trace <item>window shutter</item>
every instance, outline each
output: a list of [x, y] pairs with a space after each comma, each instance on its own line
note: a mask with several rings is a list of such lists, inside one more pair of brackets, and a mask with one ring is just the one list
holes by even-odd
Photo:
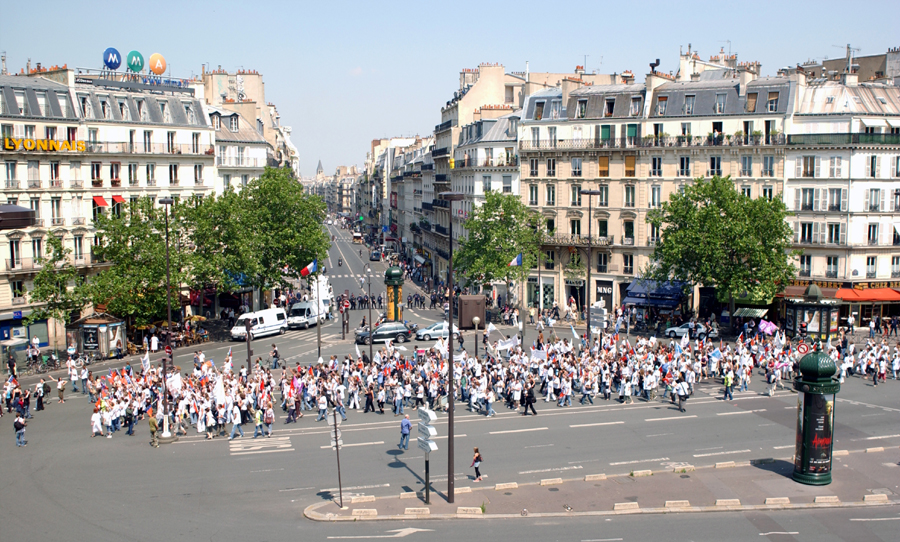
[[836, 157], [831, 157], [830, 161], [829, 176], [831, 178], [835, 178], [836, 168]]
[[870, 156], [865, 158], [866, 168], [866, 177], [871, 177], [872, 173], [871, 166], [871, 160]]
[[841, 191], [841, 210], [842, 212], [846, 212], [848, 207], [848, 198], [849, 190], [844, 189], [840, 189]]
[[837, 158], [836, 156], [836, 178], [841, 178], [842, 176], [842, 157], [838, 156]]
[[818, 189], [814, 189], [814, 197], [813, 208], [816, 212], [817, 211], [821, 210], [820, 205], [820, 194], [821, 190], [817, 188]]
[[799, 242], [799, 222], [793, 222], [792, 224], [794, 231], [794, 242], [795, 244]]
[[880, 190], [881, 198], [880, 206], [879, 208], [882, 213], [886, 210], [886, 199], [887, 191], [886, 189], [882, 189]]
[[819, 235], [820, 225], [818, 222], [814, 222], [816, 223], [813, 223], [813, 228], [812, 237], [810, 240], [811, 243], [818, 243]]
[[896, 157], [892, 157], [891, 160], [891, 177], [897, 177], [897, 164], [898, 160]]
[[795, 160], [795, 178], [801, 178], [802, 174], [802, 161], [803, 161], [802, 157], [796, 157]]
[[823, 245], [827, 243], [826, 242], [827, 224], [823, 223], [822, 223], [820, 227], [820, 233], [818, 243]]
[[801, 189], [797, 188], [795, 188], [795, 211], [799, 211], [801, 207]]
[[840, 244], [842, 245], [846, 245], [846, 228], [842, 227], [845, 225], [841, 224], [840, 225]]
[[822, 189], [821, 192], [820, 209], [823, 211], [829, 211], [828, 202], [828, 189]]
[[868, 189], [864, 190], [865, 194], [864, 212], [868, 212], [869, 211], [870, 203], [870, 192]]
[[876, 166], [875, 177], [878, 178], [880, 177], [881, 165], [881, 156], [877, 156], [876, 159]]
[[817, 178], [821, 177], [820, 172], [820, 163], [821, 161], [819, 156], [816, 156], [815, 159], [814, 168], [815, 168], [814, 172], [814, 176]]

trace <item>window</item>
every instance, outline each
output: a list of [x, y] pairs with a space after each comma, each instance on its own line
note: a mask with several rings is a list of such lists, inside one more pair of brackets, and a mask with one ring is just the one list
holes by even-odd
[[146, 130], [143, 133], [143, 148], [144, 146], [143, 152], [148, 153], [152, 152], [152, 131]]
[[164, 101], [158, 101], [161, 113], [163, 118], [163, 122], [167, 123], [171, 123], [171, 114], [167, 106], [168, 104]]
[[18, 110], [18, 114], [24, 116], [31, 116], [30, 109], [27, 102], [24, 90], [15, 90], [14, 95], [17, 105]]
[[84, 261], [84, 256], [83, 235], [75, 235], [73, 239], [74, 250], [73, 251], [74, 259], [77, 261]]
[[774, 196], [774, 188], [771, 186], [767, 185], [763, 187], [762, 192], [762, 197], [768, 201], [772, 201]]
[[716, 99], [714, 111], [717, 114], [722, 114], [725, 112], [725, 108], [726, 94], [722, 93], [718, 93], [720, 94], [716, 94]]
[[799, 239], [800, 243], [814, 243], [814, 227], [813, 223], [804, 222], [806, 223], [800, 223], [800, 234]]
[[192, 136], [192, 152], [196, 154], [200, 152], [200, 134], [198, 133], [193, 133]]
[[756, 107], [758, 98], [758, 93], [748, 93], [746, 102], [745, 111], [749, 113], [753, 113], [756, 111]]
[[35, 218], [39, 220], [41, 215], [40, 210], [40, 201], [41, 201], [39, 197], [31, 197], [30, 200], [30, 207], [34, 212]]
[[652, 157], [651, 160], [650, 176], [662, 176], [662, 157]]
[[664, 116], [666, 113], [667, 100], [667, 96], [662, 96], [658, 98], [657, 107], [657, 116]]
[[659, 208], [661, 204], [661, 186], [655, 185], [651, 186], [650, 197], [650, 208]]
[[571, 158], [571, 167], [572, 171], [571, 175], [574, 177], [582, 177], [582, 158]]
[[530, 176], [535, 177], [539, 176], [538, 175], [538, 159], [532, 158], [529, 163], [530, 165]]
[[555, 177], [556, 173], [556, 158], [548, 158], [547, 161], [547, 177]]
[[891, 264], [891, 268], [892, 278], [900, 277], [900, 256], [892, 256]]
[[571, 235], [576, 236], [581, 236], [581, 219], [570, 219], [570, 231]]
[[583, 138], [583, 127], [581, 126], [574, 126], [572, 130], [573, 130], [573, 142], [581, 142]]
[[39, 238], [32, 238], [32, 253], [35, 263], [44, 257], [43, 250], [43, 239], [38, 237]]
[[585, 118], [587, 105], [587, 100], [578, 100], [576, 110], [575, 118]]
[[827, 226], [827, 244], [842, 244], [842, 228], [840, 223], [829, 223]]
[[561, 100], [552, 100], [550, 106], [551, 104], [550, 115], [550, 119], [558, 119], [560, 114]]
[[842, 177], [842, 157], [838, 156], [830, 157], [829, 170], [829, 177], [834, 179]]
[[230, 130], [233, 132], [237, 132], [239, 129], [239, 120], [237, 115], [232, 115], [229, 120], [230, 120]]
[[762, 176], [767, 177], [774, 177], [774, 168], [775, 156], [767, 155], [763, 157], [763, 163]]
[[828, 204], [827, 211], [842, 211], [842, 200], [843, 188], [832, 188], [828, 190]]
[[194, 174], [194, 180], [195, 184], [199, 185], [203, 185], [203, 164], [195, 164], [193, 168]]
[[602, 273], [608, 273], [608, 253], [599, 253], [597, 256], [597, 272]]
[[213, 128], [217, 131], [221, 129], [221, 117], [217, 114], [213, 114], [212, 117]]
[[146, 177], [148, 186], [153, 186], [155, 183], [155, 163], [148, 163], [146, 166]]
[[869, 157], [865, 160], [866, 166], [866, 177], [872, 178], [876, 178], [880, 176], [880, 157], [874, 155]]
[[52, 140], [56, 140], [57, 138], [57, 127], [53, 126], [46, 126], [45, 129], [45, 139]]
[[741, 176], [749, 177], [752, 176], [752, 156], [741, 156]]
[[546, 229], [548, 233], [554, 233], [556, 229], [555, 226], [555, 219], [547, 219], [546, 224]]
[[634, 274], [634, 258], [633, 254], [623, 254], [623, 273], [627, 275]]
[[875, 278], [877, 270], [877, 256], [868, 256], [866, 259], [866, 274], [867, 278]]
[[807, 277], [811, 276], [811, 255], [801, 255], [799, 258], [800, 269], [799, 270], [799, 276], [803, 277]]
[[534, 120], [542, 120], [545, 103], [544, 101], [538, 101], [535, 105], [534, 116]]
[[867, 231], [867, 241], [869, 245], [877, 245], [878, 243], [879, 224], [875, 223], [869, 223]]
[[806, 211], [810, 211], [814, 210], [815, 206], [815, 190], [811, 188], [802, 188], [801, 191], [801, 201], [800, 210]]
[[635, 207], [635, 197], [636, 187], [633, 185], [628, 185], [624, 187], [624, 207]]
[[685, 97], [684, 110], [684, 114], [688, 115], [692, 115], [693, 113], [694, 104], [695, 100], [695, 96], [691, 95], [686, 95]]
[[633, 156], [625, 156], [625, 177], [636, 177], [636, 157], [632, 155]]
[[101, 162], [91, 162], [91, 180], [96, 186], [98, 182], [102, 184], [101, 171]]
[[721, 161], [721, 156], [714, 156], [710, 158], [708, 176], [722, 176]]
[[574, 207], [581, 206], [582, 199], [581, 192], [581, 185], [571, 185], [570, 189], [571, 201], [570, 205]]
[[555, 148], [557, 145], [557, 131], [556, 127], [548, 127], [548, 138], [550, 147]]
[[510, 104], [514, 102], [514, 95], [515, 87], [511, 86], [506, 86], [505, 89], [505, 103]]
[[604, 219], [600, 219], [602, 220], [598, 220], [598, 224], [597, 235], [600, 237], [604, 238], [608, 236], [608, 221]]
[[491, 175], [483, 175], [482, 178], [482, 189], [484, 194], [486, 194], [490, 192], [492, 187], [491, 184]]
[[607, 98], [604, 103], [604, 117], [612, 117], [614, 112], [615, 104], [615, 98]]
[[599, 207], [607, 207], [609, 199], [609, 189], [607, 185], [602, 185], [597, 188], [599, 193], [598, 197], [598, 201], [597, 203]]
[[556, 254], [554, 250], [550, 250], [545, 252], [544, 259], [544, 265], [546, 270], [553, 270], [555, 266], [555, 256]]
[[598, 159], [598, 177], [609, 177], [609, 156], [600, 156]]
[[538, 185], [532, 183], [529, 187], [529, 205], [535, 206], [538, 205]]
[[[900, 177], [900, 156], [890, 157], [891, 169], [891, 177]], [[892, 129], [895, 130], [900, 130], [900, 129]]]
[[[691, 135], [691, 124], [689, 123], [681, 123], [681, 135], [689, 138]], [[690, 143], [689, 139], [688, 138], [688, 143]]]
[[508, 175], [504, 175], [502, 178], [502, 189], [503, 193], [512, 193], [512, 176]]
[[61, 187], [60, 174], [60, 163], [57, 161], [51, 161], [49, 164], [51, 187]]
[[167, 132], [167, 153], [176, 153], [176, 132]]
[[796, 177], [811, 178], [819, 177], [819, 166], [820, 162], [819, 157], [813, 156], [804, 156], [796, 161]]
[[660, 237], [660, 226], [656, 224], [650, 224], [650, 235], [649, 239], [650, 243], [655, 243], [659, 241]]
[[632, 97], [629, 112], [629, 116], [638, 116], [641, 112], [641, 101], [642, 101], [640, 97]]
[[112, 162], [110, 165], [110, 179], [114, 181], [120, 181], [120, 163], [116, 162]]
[[777, 112], [778, 106], [779, 92], [768, 92], [767, 108], [767, 112], [772, 113]]
[[741, 188], [741, 194], [747, 198], [751, 198], [752, 196], [752, 191], [751, 186], [747, 185], [743, 185]]
[[877, 188], [867, 190], [866, 194], [865, 211], [870, 212], [880, 212], [884, 210], [884, 204], [883, 200], [884, 194], [882, 190]]
[[486, 148], [485, 151], [485, 160], [484, 165], [485, 167], [489, 167], [493, 166], [493, 148]]
[[128, 181], [130, 186], [136, 186], [138, 183], [138, 164], [134, 163], [128, 163]]
[[555, 185], [547, 185], [545, 190], [546, 194], [546, 206], [555, 206], [555, 196], [556, 194]]
[[691, 175], [690, 158], [689, 156], [681, 156], [679, 160], [679, 168], [678, 175], [687, 177]]
[[836, 278], [838, 275], [839, 257], [835, 256], [827, 256], [826, 259], [826, 277], [831, 278]]

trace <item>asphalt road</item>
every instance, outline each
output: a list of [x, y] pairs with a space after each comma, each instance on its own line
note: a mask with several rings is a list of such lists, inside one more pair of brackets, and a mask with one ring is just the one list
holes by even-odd
[[[89, 405], [82, 394], [70, 394], [65, 406], [52, 403], [29, 423], [26, 448], [15, 448], [11, 417], [0, 419], [0, 540], [208, 540], [328, 540], [334, 537], [390, 537], [404, 535], [411, 540], [491, 539], [508, 540], [797, 540], [897, 540], [900, 517], [894, 508], [734, 514], [728, 513], [603, 518], [527, 519], [506, 521], [396, 522], [321, 524], [302, 518], [305, 506], [338, 495], [336, 456], [330, 448], [328, 428], [309, 413], [295, 425], [278, 425], [272, 439], [245, 439], [207, 441], [195, 433], [157, 449], [149, 448], [147, 422], [140, 424], [136, 437], [89, 438]], [[561, 408], [539, 401], [537, 417], [524, 417], [497, 404], [498, 416], [490, 418], [456, 407], [456, 486], [472, 485], [471, 448], [478, 445], [486, 458], [482, 468], [487, 484], [599, 473], [613, 474], [685, 463], [700, 466], [722, 461], [788, 457], [793, 453], [796, 395], [784, 390], [769, 398], [758, 394], [764, 386], [757, 375], [750, 392], [735, 394], [735, 401], [720, 401], [718, 384], [701, 384], [683, 414], [662, 401], [624, 405], [595, 399], [595, 405]], [[397, 450], [400, 417], [352, 412], [342, 426], [341, 475], [345, 499], [353, 494], [386, 495], [423, 488], [424, 456], [413, 444], [408, 451]], [[869, 381], [851, 377], [843, 387], [836, 406], [835, 450], [900, 445], [900, 395], [895, 380], [874, 389]], [[336, 265], [327, 266], [336, 292], [359, 285], [355, 277], [365, 264], [347, 238], [332, 249], [331, 259], [342, 253], [347, 271], [338, 274]], [[315, 360], [315, 328], [275, 338], [283, 354], [307, 364]], [[446, 416], [440, 415], [437, 423], [439, 451], [431, 455], [432, 480], [436, 491], [446, 490]], [[350, 341], [342, 343], [336, 323], [323, 326], [323, 337], [329, 337], [323, 355], [353, 351]], [[224, 343], [204, 349], [218, 362], [229, 346]], [[885, 487], [900, 493], [900, 471], [895, 480], [884, 480]], [[422, 322], [442, 317], [439, 311], [421, 311]], [[176, 352], [176, 362], [190, 364], [190, 351]], [[272, 341], [260, 338], [253, 346], [260, 354]], [[428, 532], [388, 532], [407, 528], [432, 529]], [[380, 275], [384, 264], [373, 265]]]

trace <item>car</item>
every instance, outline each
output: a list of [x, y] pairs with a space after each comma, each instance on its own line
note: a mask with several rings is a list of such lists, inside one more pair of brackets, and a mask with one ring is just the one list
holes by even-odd
[[368, 344], [371, 342], [385, 342], [392, 340], [397, 343], [402, 343], [411, 340], [414, 332], [410, 327], [401, 322], [386, 322], [379, 325], [372, 330], [372, 337], [370, 338], [368, 329], [363, 329], [357, 330], [355, 340], [356, 344]]
[[288, 328], [286, 312], [281, 308], [273, 308], [247, 313], [240, 316], [230, 332], [232, 340], [239, 340], [243, 341], [247, 339], [247, 324], [249, 321], [250, 327], [250, 340], [267, 335], [278, 334], [284, 334]]
[[[718, 337], [718, 330], [714, 327], [708, 331], [704, 325], [697, 323], [695, 331], [696, 337], [702, 340], [708, 338], [713, 339]], [[683, 325], [668, 328], [664, 331], [665, 335], [671, 338], [681, 337], [689, 333], [689, 324], [687, 323], [681, 324]]]
[[[440, 321], [421, 329], [416, 332], [416, 340], [423, 341], [429, 341], [433, 338], [448, 338], [448, 326], [446, 321]], [[453, 332], [454, 338], [458, 338], [459, 330], [455, 324], [453, 327]]]
[[381, 259], [381, 253], [377, 251], [372, 251], [369, 257], [370, 261], [380, 261]]

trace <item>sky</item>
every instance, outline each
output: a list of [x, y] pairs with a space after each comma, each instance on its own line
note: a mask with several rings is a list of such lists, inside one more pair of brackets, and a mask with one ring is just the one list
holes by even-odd
[[849, 4], [837, 1], [675, 2], [571, 2], [566, 0], [505, 2], [454, 0], [449, 2], [243, 1], [220, 0], [213, 2], [156, 0], [152, 2], [89, 3], [65, 1], [15, 2], [10, 0], [0, 3], [0, 51], [6, 51], [9, 72], [18, 72], [30, 57], [32, 64], [101, 68], [103, 50], [113, 46], [123, 54], [138, 49], [146, 60], [154, 51], [164, 55], [174, 78], [199, 74], [204, 63], [230, 71], [250, 69], [263, 73], [267, 100], [277, 105], [283, 124], [293, 127], [292, 140], [299, 150], [301, 175], [312, 176], [320, 159], [327, 174], [340, 165], [363, 165], [372, 139], [394, 136], [429, 135], [440, 121], [440, 109], [458, 88], [459, 71], [486, 62], [503, 64], [508, 71], [524, 71], [527, 60], [532, 72], [570, 72], [586, 61], [587, 72], [612, 73], [632, 69], [639, 82], [657, 57], [660, 71], [677, 70], [679, 48], [689, 45], [705, 59], [728, 48], [742, 61], [760, 61], [763, 75], [774, 75], [778, 68], [814, 59], [843, 57], [848, 42], [863, 55], [879, 54], [900, 44], [896, 27], [870, 21], [900, 21], [900, 1], [880, 0]]

